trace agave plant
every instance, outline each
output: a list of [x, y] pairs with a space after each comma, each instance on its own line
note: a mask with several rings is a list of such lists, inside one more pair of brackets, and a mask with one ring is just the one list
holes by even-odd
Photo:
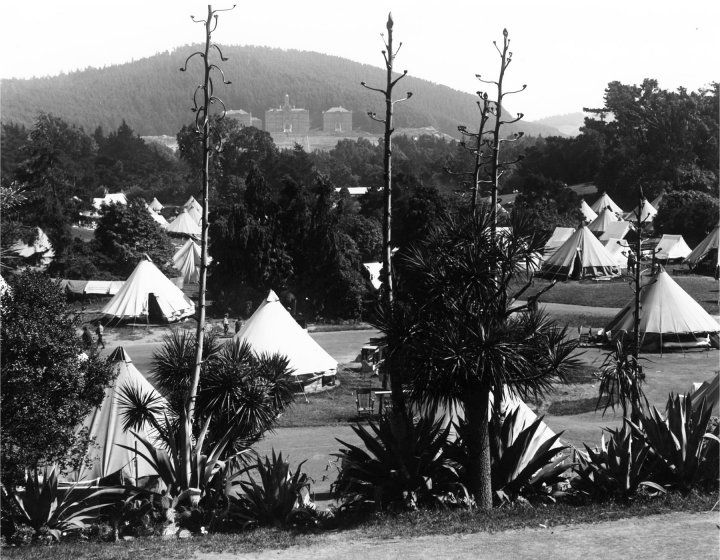
[[628, 417], [630, 412], [634, 420], [641, 414], [644, 395], [642, 387], [643, 377], [642, 368], [637, 359], [632, 354], [628, 352], [621, 339], [617, 339], [612, 352], [608, 353], [598, 372], [598, 376], [600, 381], [598, 398], [596, 409], [600, 409], [604, 401], [603, 416], [609, 407], [614, 411], [617, 406], [622, 407], [623, 417]]
[[257, 476], [251, 474], [235, 484], [242, 491], [238, 497], [231, 497], [233, 518], [242, 522], [244, 526], [262, 526], [285, 527], [311, 522], [315, 517], [314, 505], [309, 501], [309, 490], [310, 482], [308, 476], [300, 471], [304, 462], [300, 463], [294, 473], [290, 468], [289, 462], [284, 460], [281, 452], [278, 456], [273, 449], [271, 457], [260, 459], [246, 471], [256, 471]]
[[708, 424], [711, 417], [711, 409], [704, 401], [697, 406], [693, 406], [691, 395], [675, 395], [671, 393], [668, 398], [665, 417], [654, 407], [650, 407], [637, 424], [630, 423], [637, 437], [645, 441], [650, 450], [650, 459], [654, 479], [661, 484], [683, 490], [688, 490], [695, 485], [709, 483], [716, 485], [718, 480], [717, 462], [718, 444], [720, 440], [716, 434], [708, 433]]
[[76, 484], [66, 491], [58, 488], [58, 469], [53, 465], [49, 470], [45, 469], [41, 481], [39, 470], [27, 473], [23, 492], [12, 492], [11, 495], [18, 513], [14, 520], [16, 525], [27, 525], [33, 529], [35, 539], [46, 533], [54, 540], [59, 540], [64, 533], [78, 531], [86, 527], [86, 522], [95, 518], [99, 512], [120, 496], [129, 492], [124, 488], [107, 488], [96, 491], [77, 501]]
[[460, 484], [456, 465], [446, 452], [451, 425], [443, 426], [442, 420], [436, 421], [426, 416], [414, 421], [407, 413], [402, 416], [404, 439], [398, 439], [393, 428], [395, 420], [385, 416], [377, 422], [369, 421], [367, 430], [363, 425], [352, 426], [366, 449], [338, 440], [345, 448], [335, 455], [341, 459], [341, 466], [334, 488], [335, 494], [348, 506], [373, 506], [379, 509], [390, 508], [405, 508], [414, 509], [421, 505], [434, 505], [460, 503], [470, 505], [472, 501], [464, 486]]
[[599, 450], [593, 450], [586, 445], [587, 458], [578, 452], [578, 465], [574, 468], [577, 476], [572, 482], [573, 487], [583, 495], [602, 500], [615, 498], [627, 502], [643, 487], [664, 494], [665, 489], [649, 479], [649, 469], [646, 461], [650, 450], [641, 437], [637, 436], [626, 421], [620, 430], [606, 429], [610, 436], [607, 442], [603, 433]]

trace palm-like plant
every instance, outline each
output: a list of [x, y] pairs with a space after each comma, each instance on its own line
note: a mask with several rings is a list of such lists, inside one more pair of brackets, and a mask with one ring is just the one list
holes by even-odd
[[668, 398], [665, 417], [654, 406], [639, 418], [638, 423], [630, 423], [635, 435], [649, 446], [653, 477], [656, 482], [683, 490], [687, 490], [697, 484], [709, 483], [717, 486], [718, 479], [717, 460], [719, 440], [717, 434], [707, 432], [712, 409], [703, 401], [699, 406], [693, 406], [691, 395], [675, 395], [671, 393]]
[[438, 505], [461, 501], [469, 505], [471, 501], [459, 479], [456, 463], [447, 453], [448, 439], [451, 425], [425, 417], [415, 420], [406, 413], [401, 416], [403, 423], [403, 441], [399, 440], [394, 429], [397, 418], [383, 417], [377, 423], [370, 421], [367, 428], [361, 425], [352, 426], [354, 431], [363, 443], [363, 447], [352, 445], [338, 439], [345, 448], [335, 455], [341, 459], [341, 465], [337, 480], [333, 485], [335, 494], [347, 505], [355, 507], [372, 506], [378, 509], [403, 507], [413, 509], [420, 505]]
[[523, 399], [549, 390], [553, 380], [564, 378], [569, 369], [578, 364], [573, 356], [577, 343], [566, 338], [566, 329], [559, 327], [533, 305], [540, 293], [530, 297], [526, 304], [514, 303], [531, 285], [531, 278], [515, 293], [510, 292], [514, 281], [533, 259], [541, 244], [529, 221], [519, 213], [512, 217], [512, 233], [493, 236], [490, 215], [479, 212], [477, 216], [447, 218], [426, 239], [399, 258], [400, 277], [398, 299], [402, 300], [391, 313], [381, 313], [375, 324], [386, 334], [392, 366], [401, 368], [412, 399], [435, 408], [458, 404], [463, 407], [468, 426], [468, 484], [480, 507], [492, 507], [490, 447], [488, 422], [490, 394], [495, 393], [499, 396], [506, 384]]
[[600, 379], [598, 400], [596, 406], [596, 410], [601, 407], [604, 398], [603, 416], [609, 407], [613, 410], [619, 405], [622, 409], [624, 417], [628, 417], [628, 410], [636, 420], [641, 413], [644, 394], [642, 387], [642, 369], [635, 356], [628, 352], [621, 339], [617, 339], [612, 352], [608, 353], [598, 373]]

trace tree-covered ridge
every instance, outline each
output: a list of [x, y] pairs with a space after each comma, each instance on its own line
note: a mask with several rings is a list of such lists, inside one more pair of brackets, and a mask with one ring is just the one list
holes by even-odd
[[[191, 102], [187, 95], [200, 78], [191, 71], [183, 73], [177, 71], [194, 47], [187, 46], [129, 63], [97, 69], [93, 68], [52, 77], [2, 80], [0, 85], [2, 120], [31, 126], [40, 111], [49, 112], [88, 130], [101, 126], [106, 130], [116, 130], [123, 120], [140, 135], [172, 134], [184, 125]], [[359, 84], [364, 80], [371, 84], [383, 82], [383, 69], [337, 57], [313, 52], [249, 46], [230, 46], [222, 48], [229, 60], [223, 67], [226, 77], [234, 83], [224, 90], [223, 98], [228, 108], [245, 110], [262, 119], [267, 109], [281, 105], [285, 94], [289, 94], [292, 105], [309, 109], [312, 128], [322, 128], [322, 111], [337, 105], [353, 110], [354, 128], [377, 133], [380, 127], [366, 116], [367, 111], [380, 109], [377, 98]], [[473, 125], [477, 118], [474, 96], [409, 75], [402, 87], [414, 93], [412, 101], [397, 107], [395, 126], [400, 127], [433, 126], [443, 132], [457, 136], [457, 124]], [[519, 129], [532, 136], [558, 134], [557, 129], [533, 123], [523, 122], [506, 128], [509, 135]]]

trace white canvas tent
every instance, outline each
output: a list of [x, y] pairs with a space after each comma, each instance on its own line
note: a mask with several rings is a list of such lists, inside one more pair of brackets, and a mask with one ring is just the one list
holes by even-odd
[[606, 227], [605, 231], [601, 234], [599, 238], [601, 241], [605, 241], [611, 238], [620, 239], [624, 239], [625, 237], [632, 228], [631, 223], [624, 220], [617, 220], [609, 223]]
[[202, 211], [202, 205], [192, 196], [190, 196], [190, 197], [183, 207], [188, 210], [193, 208], [199, 215]]
[[334, 380], [338, 363], [299, 325], [282, 304], [275, 292], [271, 290], [267, 297], [234, 337], [234, 343], [248, 342], [256, 354], [270, 353], [269, 354], [279, 353], [289, 358], [289, 367], [293, 369], [293, 375], [298, 377], [299, 382], [310, 380], [318, 381], [321, 377]]
[[546, 243], [543, 250], [543, 258], [546, 260], [553, 255], [574, 232], [574, 228], [568, 227], [556, 227], [553, 232], [550, 238]]
[[588, 226], [588, 229], [594, 233], [600, 235], [604, 233], [608, 228], [610, 224], [619, 221], [617, 215], [608, 208], [604, 208]]
[[663, 261], [683, 259], [687, 257], [692, 252], [681, 235], [677, 235], [663, 234], [663, 235], [655, 250], [655, 255], [656, 259]]
[[613, 257], [607, 252], [601, 243], [586, 226], [576, 230], [554, 254], [543, 263], [539, 275], [545, 277], [555, 279], [579, 279], [591, 277], [605, 277], [618, 276], [620, 272]]
[[150, 214], [154, 221], [156, 221], [161, 227], [166, 228], [168, 227], [169, 223], [163, 216], [155, 211], [149, 206], [147, 208]]
[[627, 262], [629, 253], [634, 253], [629, 246], [629, 245], [625, 240], [614, 238], [610, 238], [602, 242], [607, 252], [614, 258], [618, 268], [627, 268]]
[[585, 222], [593, 222], [597, 218], [598, 214], [588, 205], [584, 199], [581, 200], [580, 210], [583, 215]]
[[33, 267], [42, 270], [48, 267], [55, 257], [54, 249], [48, 237], [41, 228], [37, 227], [35, 232], [34, 239], [31, 244], [26, 244], [23, 240], [18, 240], [10, 247], [9, 251], [33, 264]]
[[198, 210], [194, 207], [190, 207], [185, 209], [185, 210], [189, 216], [199, 224], [201, 224], [202, 218], [202, 210]]
[[164, 207], [158, 200], [155, 196], [149, 205], [150, 209], [154, 211], [155, 212], [160, 212]]
[[108, 193], [103, 197], [97, 198], [93, 198], [93, 206], [96, 210], [100, 210], [103, 205], [120, 204], [127, 205], [127, 198], [123, 192], [110, 194]]
[[[708, 255], [715, 260], [709, 264], [711, 264], [713, 268], [720, 266], [720, 251], [718, 250], [720, 246], [720, 224], [714, 228], [698, 246], [686, 257], [685, 262], [694, 267], [704, 260]], [[710, 255], [711, 251], [714, 253]]]
[[[681, 342], [684, 347], [693, 345], [696, 340], [711, 334], [720, 332], [720, 325], [688, 294], [676, 283], [666, 271], [662, 270], [641, 289], [640, 298], [641, 309], [639, 329], [643, 347], [666, 347]], [[634, 332], [634, 300], [631, 300], [612, 320], [605, 329], [614, 337], [621, 336], [621, 333], [631, 337]]]
[[196, 220], [192, 218], [190, 214], [185, 210], [184, 210], [170, 222], [166, 229], [168, 233], [198, 238], [201, 238], [201, 230], [200, 226]]
[[363, 263], [363, 265], [367, 271], [369, 275], [371, 283], [376, 290], [379, 290], [382, 285], [382, 282], [380, 276], [382, 269], [382, 263], [378, 262], [372, 262], [368, 263]]
[[[144, 459], [133, 451], [121, 447], [122, 444], [135, 450], [136, 443], [139, 451], [146, 453], [145, 448], [130, 431], [123, 431], [123, 388], [128, 387], [136, 387], [144, 394], [151, 395], [157, 399], [160, 407], [167, 406], [167, 402], [138, 370], [122, 347], [118, 347], [109, 358], [117, 372], [117, 376], [109, 387], [105, 388], [105, 397], [99, 406], [87, 416], [80, 428], [89, 429], [89, 435], [95, 440], [88, 452], [88, 457], [91, 461], [91, 465], [73, 474], [73, 479], [87, 482], [108, 476], [121, 470], [125, 476], [134, 479], [157, 474]], [[143, 426], [138, 432], [151, 441], [155, 441], [156, 435], [150, 426]]]
[[625, 218], [632, 222], [636, 222], [638, 214], [639, 212], [641, 222], [646, 223], [652, 222], [657, 212], [655, 208], [647, 199], [643, 199], [640, 206], [625, 215]]
[[[195, 243], [192, 239], [188, 239], [184, 245], [177, 250], [173, 257], [173, 263], [175, 268], [181, 272], [185, 285], [199, 282], [199, 269], [201, 262], [201, 247]], [[208, 256], [208, 263], [212, 262], [212, 258]]]
[[612, 211], [619, 215], [623, 215], [623, 210], [611, 199], [607, 193], [603, 193], [599, 199], [595, 203], [591, 205], [592, 210], [599, 213], [608, 206]]
[[102, 309], [102, 313], [117, 320], [139, 319], [145, 321], [151, 320], [155, 322], [173, 322], [194, 314], [195, 306], [172, 281], [165, 277], [161, 271], [150, 261], [142, 260], [125, 282], [120, 290]]
[[659, 210], [660, 206], [665, 195], [665, 193], [661, 193], [659, 196], [654, 199], [651, 203], [654, 208]]

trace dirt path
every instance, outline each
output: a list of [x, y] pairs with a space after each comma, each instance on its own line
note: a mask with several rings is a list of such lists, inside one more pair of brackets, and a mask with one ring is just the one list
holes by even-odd
[[360, 559], [364, 560], [411, 559], [534, 559], [551, 558], [555, 560], [586, 558], [625, 558], [637, 560], [656, 560], [676, 558], [717, 559], [719, 547], [718, 512], [697, 514], [679, 513], [559, 527], [513, 530], [500, 532], [385, 539], [354, 538], [352, 531], [320, 538], [318, 543], [308, 547], [299, 547], [283, 550], [268, 550], [245, 554], [198, 554], [195, 559], [229, 560], [233, 559], [284, 560]]

